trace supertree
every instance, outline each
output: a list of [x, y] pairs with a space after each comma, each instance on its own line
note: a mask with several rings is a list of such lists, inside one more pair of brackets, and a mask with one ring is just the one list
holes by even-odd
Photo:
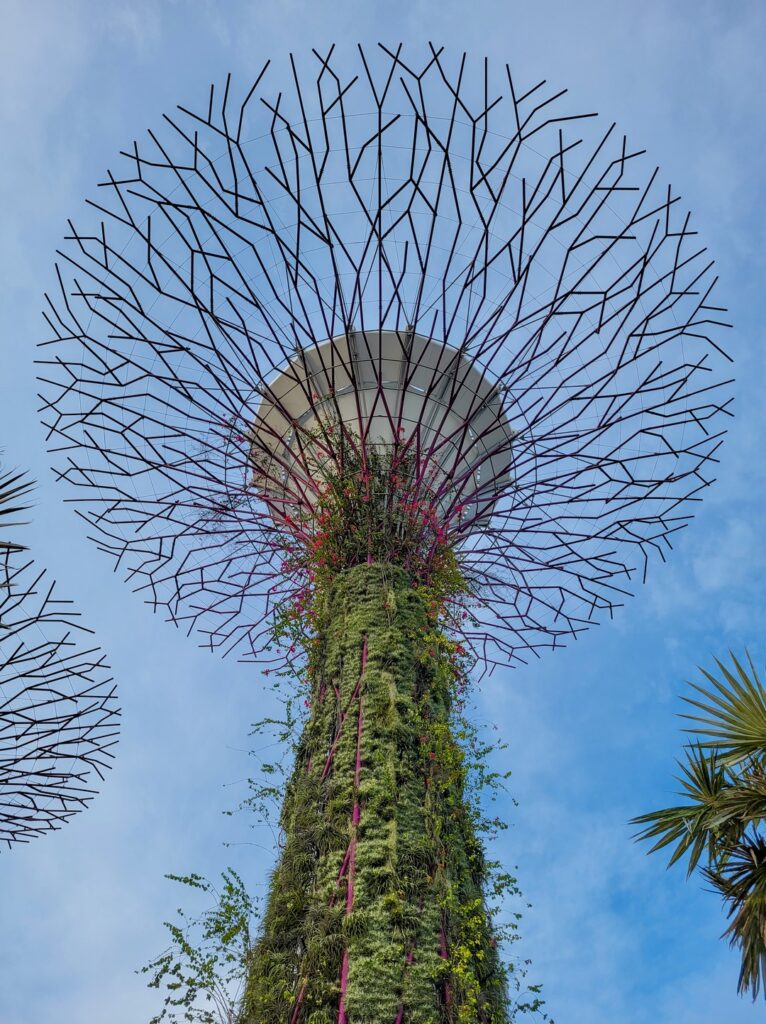
[[619, 605], [653, 552], [662, 557], [711, 478], [728, 401], [711, 264], [675, 194], [614, 129], [578, 113], [544, 83], [519, 91], [507, 66], [498, 76], [431, 47], [420, 64], [382, 47], [345, 58], [314, 52], [314, 74], [297, 68], [269, 87], [266, 66], [237, 100], [229, 78], [198, 113], [183, 107], [143, 144], [133, 143], [104, 182], [88, 227], [71, 226], [58, 268], [60, 297], [49, 301], [42, 406], [59, 477], [71, 484], [95, 539], [150, 603], [210, 646], [297, 676], [308, 710], [282, 812], [283, 840], [242, 1011], [247, 1022], [386, 1024], [506, 1020], [509, 1002], [486, 896], [486, 866], [452, 718], [468, 677], [558, 645]]
[[[0, 538], [0, 842], [10, 847], [60, 827], [93, 799], [92, 776], [102, 778], [112, 756], [111, 748], [116, 742], [119, 711], [114, 687], [103, 653], [89, 642], [91, 632], [81, 625], [69, 601], [61, 599], [43, 570], [37, 568], [15, 536], [11, 539]], [[27, 507], [24, 503], [33, 485], [22, 473], [0, 472], [0, 527], [17, 526], [8, 520]]]

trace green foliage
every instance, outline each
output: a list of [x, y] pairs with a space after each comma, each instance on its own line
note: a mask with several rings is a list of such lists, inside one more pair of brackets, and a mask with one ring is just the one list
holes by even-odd
[[736, 764], [746, 759], [763, 757], [766, 746], [766, 691], [748, 654], [749, 676], [736, 657], [731, 654], [734, 673], [717, 659], [716, 663], [722, 677], [720, 681], [703, 669], [703, 674], [710, 684], [709, 688], [692, 684], [697, 697], [686, 699], [696, 712], [683, 717], [695, 723], [691, 728], [703, 746], [712, 750], [728, 764]]
[[766, 813], [766, 691], [748, 655], [749, 672], [732, 654], [732, 670], [717, 661], [720, 678], [703, 671], [709, 686], [693, 685], [694, 696], [684, 698], [694, 711], [682, 717], [695, 724], [688, 729], [696, 740], [687, 748], [679, 779], [686, 803], [633, 818], [633, 823], [643, 826], [637, 838], [654, 842], [649, 852], [663, 849], [670, 850], [669, 866], [688, 856], [687, 876], [701, 866], [703, 876], [723, 898], [730, 922], [725, 934], [741, 954], [741, 970], [738, 985], [739, 993], [750, 992], [755, 1000], [762, 987], [766, 996], [766, 837], [762, 834]]
[[633, 823], [645, 826], [638, 836], [643, 840], [655, 840], [650, 852], [673, 846], [669, 862], [669, 867], [688, 854], [687, 876], [692, 874], [704, 853], [710, 860], [714, 858], [721, 838], [720, 801], [725, 791], [732, 786], [716, 754], [707, 755], [699, 746], [686, 748], [687, 763], [677, 762], [682, 773], [676, 778], [682, 785], [683, 793], [688, 799], [687, 803], [645, 814], [634, 819]]
[[[518, 917], [499, 928], [495, 921], [495, 906], [519, 895], [515, 879], [487, 862], [479, 837], [503, 827], [499, 819], [483, 815], [479, 791], [497, 792], [508, 778], [486, 768], [489, 745], [481, 745], [457, 698], [462, 682], [455, 645], [439, 631], [429, 594], [397, 566], [360, 564], [337, 575], [327, 589], [317, 634], [321, 639], [310, 685], [309, 716], [299, 742], [282, 812], [282, 855], [273, 875], [262, 936], [253, 956], [244, 1019], [249, 1024], [300, 1020], [302, 1024], [337, 1020], [344, 956], [348, 952], [348, 973], [344, 996], [350, 1022], [393, 1023], [401, 1006], [411, 1024], [436, 1024], [443, 1021], [497, 1024], [542, 1007], [539, 992], [526, 985], [524, 963], [507, 972], [499, 961], [499, 944], [517, 939]], [[343, 863], [353, 844], [355, 869], [351, 910], [347, 904], [350, 882]], [[354, 780], [359, 750], [361, 766], [358, 788]], [[508, 999], [508, 975], [517, 999]], [[367, 662], [362, 672], [362, 649], [367, 642]], [[355, 826], [354, 807], [358, 801], [361, 814]], [[260, 802], [263, 787], [257, 786], [253, 797]]]
[[[287, 649], [290, 671], [310, 682], [318, 668], [319, 644], [318, 625], [324, 618], [328, 593], [340, 572], [358, 565], [376, 563], [402, 568], [426, 605], [436, 638], [446, 630], [456, 629], [466, 616], [467, 583], [460, 570], [459, 561], [440, 522], [438, 505], [427, 480], [419, 479], [416, 460], [410, 442], [399, 441], [392, 445], [360, 444], [345, 427], [322, 420], [308, 446], [307, 457], [319, 486], [311, 512], [283, 514], [292, 536], [285, 546], [284, 572], [305, 582], [281, 604], [275, 615], [274, 640]], [[326, 458], [328, 448], [335, 453], [333, 461]], [[458, 656], [466, 657], [462, 647]]]
[[[520, 895], [514, 878], [486, 859], [481, 839], [505, 826], [483, 813], [482, 792], [494, 798], [508, 778], [487, 768], [490, 746], [482, 743], [462, 712], [471, 655], [454, 636], [458, 613], [463, 619], [467, 586], [432, 508], [407, 498], [415, 467], [402, 450], [370, 447], [362, 460], [353, 444], [335, 432], [332, 436], [341, 447], [342, 473], [324, 478], [313, 513], [289, 522], [294, 532], [284, 569], [303, 574], [307, 584], [282, 605], [276, 621], [274, 641], [287, 648], [302, 691], [283, 698], [284, 717], [258, 724], [292, 746], [296, 763], [288, 780], [280, 762], [263, 762], [243, 806], [267, 823], [284, 792], [279, 821], [280, 856], [271, 878], [259, 939], [246, 954], [246, 984], [237, 1024], [336, 1024], [346, 1013], [349, 1024], [392, 1024], [404, 1016], [408, 1024], [504, 1024], [528, 1011], [544, 1016], [539, 990], [526, 984], [526, 964], [503, 965], [498, 948], [518, 940], [518, 912], [501, 923], [498, 911]], [[202, 988], [195, 979], [215, 977], [215, 964], [204, 974], [192, 970], [196, 990], [184, 980], [191, 1007]], [[160, 962], [163, 979], [176, 969], [173, 957]], [[242, 970], [242, 947], [233, 957]], [[277, 675], [277, 687], [291, 677]], [[182, 932], [173, 933], [179, 949]]]
[[222, 873], [220, 889], [200, 875], [166, 875], [170, 880], [213, 897], [214, 905], [197, 917], [189, 917], [182, 909], [178, 908], [179, 922], [164, 922], [172, 942], [167, 950], [141, 969], [140, 973], [149, 975], [148, 986], [165, 991], [163, 1010], [151, 1020], [150, 1024], [189, 1022], [197, 1024], [235, 1024], [239, 1019], [239, 1006], [253, 944], [257, 918], [257, 908], [254, 900], [249, 896], [239, 875], [230, 867]]
[[[29, 507], [25, 500], [33, 489], [33, 483], [21, 473], [7, 472], [0, 472], [0, 526], [5, 527], [21, 525], [18, 521], [13, 521], [11, 517], [27, 510]], [[24, 550], [23, 546], [14, 541], [0, 539], [0, 554], [4, 551], [17, 551]]]

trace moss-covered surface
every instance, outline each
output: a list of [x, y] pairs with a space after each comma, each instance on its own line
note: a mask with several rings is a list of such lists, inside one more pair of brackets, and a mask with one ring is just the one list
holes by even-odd
[[450, 706], [455, 679], [450, 660], [434, 651], [433, 624], [422, 596], [405, 571], [389, 564], [356, 565], [340, 571], [326, 595], [317, 626], [318, 650], [312, 660], [311, 713], [299, 746], [282, 813], [284, 847], [272, 878], [262, 937], [252, 960], [244, 1003], [244, 1021], [248, 1024], [497, 1024], [507, 1020], [505, 977], [498, 958], [484, 902], [485, 861], [463, 793], [463, 755], [450, 730]]

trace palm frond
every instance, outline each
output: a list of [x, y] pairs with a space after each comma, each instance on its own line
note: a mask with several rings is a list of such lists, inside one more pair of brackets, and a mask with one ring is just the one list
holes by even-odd
[[693, 724], [686, 730], [694, 735], [696, 743], [687, 750], [687, 763], [683, 765], [680, 779], [688, 804], [644, 814], [632, 820], [643, 827], [635, 838], [655, 841], [650, 852], [672, 846], [671, 865], [688, 853], [688, 875], [706, 854], [702, 873], [724, 900], [730, 922], [724, 934], [741, 953], [741, 969], [738, 984], [739, 994], [750, 992], [755, 1000], [762, 990], [766, 996], [766, 839], [758, 830], [766, 820], [766, 691], [748, 653], [746, 669], [730, 651], [731, 667], [717, 659], [718, 677], [702, 669], [707, 685], [692, 684], [694, 695], [683, 698], [694, 711], [680, 716]]
[[[7, 521], [12, 517], [27, 510], [30, 505], [23, 500], [31, 493], [35, 483], [24, 474], [12, 471], [0, 473], [0, 524], [3, 528], [22, 525], [23, 521]], [[0, 549], [9, 550], [24, 550], [24, 546], [16, 542], [0, 538]]]
[[700, 670], [711, 685], [690, 684], [699, 697], [684, 697], [685, 702], [695, 708], [697, 713], [681, 715], [687, 720], [694, 723], [687, 731], [694, 733], [700, 743], [707, 749], [715, 748], [726, 764], [735, 764], [747, 758], [763, 758], [766, 753], [766, 691], [748, 653], [749, 672], [744, 669], [734, 654], [730, 652], [734, 671], [730, 671], [720, 660], [716, 659], [721, 679], [704, 670]]
[[762, 988], [766, 994], [766, 840], [756, 832], [745, 838], [730, 852], [724, 868], [719, 870], [705, 869], [704, 875], [723, 896], [728, 908], [729, 925], [724, 934], [741, 953], [741, 969], [738, 982], [738, 993], [750, 992], [755, 1001]]
[[687, 749], [687, 763], [678, 762], [682, 774], [676, 778], [682, 784], [683, 794], [689, 798], [689, 803], [647, 813], [631, 819], [631, 824], [646, 826], [634, 837], [640, 840], [656, 840], [649, 853], [675, 845], [668, 863], [669, 868], [688, 853], [687, 877], [693, 872], [706, 850], [709, 858], [714, 858], [721, 831], [722, 801], [729, 785], [725, 771], [715, 756], [709, 757], [700, 747]]
[[766, 820], [766, 771], [761, 760], [753, 760], [746, 767], [738, 766], [736, 773], [727, 768], [730, 784], [722, 791], [718, 804], [718, 809], [711, 822], [712, 826], [727, 833], [727, 841], [736, 842], [745, 834], [748, 828], [755, 827]]

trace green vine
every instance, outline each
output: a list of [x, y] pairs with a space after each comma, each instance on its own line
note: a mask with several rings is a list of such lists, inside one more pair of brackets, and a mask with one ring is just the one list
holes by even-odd
[[[485, 856], [482, 840], [505, 826], [483, 814], [483, 796], [493, 799], [509, 777], [486, 768], [491, 745], [481, 742], [464, 709], [472, 656], [458, 636], [471, 599], [455, 552], [440, 529], [436, 503], [420, 481], [415, 489], [416, 464], [401, 449], [370, 446], [362, 458], [358, 447], [336, 432], [333, 442], [341, 446], [342, 473], [325, 474], [318, 458], [316, 502], [311, 512], [288, 520], [294, 539], [286, 552], [284, 572], [302, 575], [306, 584], [278, 608], [273, 640], [287, 649], [304, 692], [286, 697], [284, 719], [261, 722], [292, 747], [296, 763], [288, 780], [279, 764], [265, 763], [243, 804], [262, 820], [273, 820], [273, 810], [284, 793], [279, 822], [281, 854], [273, 875], [258, 938], [247, 955], [247, 981], [238, 1021], [251, 1024], [504, 1024], [525, 1012], [546, 1018], [538, 988], [526, 984], [526, 963], [501, 964], [500, 949], [518, 941], [518, 912], [500, 925], [500, 908], [520, 897], [516, 880]], [[427, 499], [416, 503], [407, 496], [415, 490]]]

